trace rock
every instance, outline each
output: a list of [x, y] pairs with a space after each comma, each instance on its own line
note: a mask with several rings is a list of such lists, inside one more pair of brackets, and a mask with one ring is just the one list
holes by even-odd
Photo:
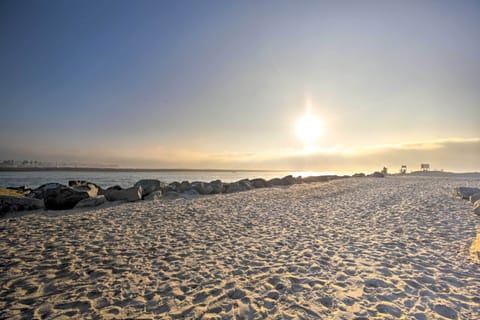
[[[159, 190], [160, 191], [155, 191], [151, 193], [144, 197], [144, 200], [158, 200], [162, 199], [163, 196], [163, 192]], [[170, 191], [168, 192], [173, 192], [171, 191]]]
[[99, 186], [98, 188], [95, 184], [89, 183], [85, 184], [79, 184], [72, 187], [72, 189], [78, 191], [82, 192], [86, 192], [89, 196], [89, 197], [93, 198], [97, 196], [99, 192]]
[[142, 200], [142, 193], [143, 195], [142, 187], [138, 186], [134, 187], [133, 187], [126, 189], [119, 190], [111, 189], [107, 189], [105, 193], [105, 198], [109, 201], [116, 201], [120, 200], [132, 202], [135, 201]]
[[300, 176], [299, 176], [295, 178], [295, 183], [297, 184], [299, 184], [303, 183], [303, 178]]
[[281, 180], [282, 185], [289, 186], [287, 185], [292, 185], [296, 183], [296, 179], [291, 175], [290, 175], [283, 177]]
[[43, 200], [45, 197], [46, 191], [53, 189], [56, 189], [62, 187], [67, 187], [63, 185], [58, 183], [48, 183], [43, 185], [33, 190], [32, 191], [32, 192], [28, 194], [28, 197], [30, 197]]
[[43, 200], [22, 196], [24, 195], [0, 195], [0, 215], [8, 212], [29, 210], [44, 209], [44, 204]]
[[200, 196], [200, 195], [196, 189], [192, 188], [188, 190], [187, 190], [181, 194], [181, 198], [182, 197], [186, 199], [189, 199], [194, 198]]
[[239, 181], [238, 181], [241, 190], [239, 191], [245, 191], [254, 189], [254, 187], [249, 180], [250, 179], [244, 179]]
[[223, 184], [221, 180], [215, 180], [210, 182], [210, 186], [212, 187], [213, 191], [211, 193], [215, 194], [222, 193], [223, 191]]
[[190, 182], [186, 181], [182, 181], [179, 185], [179, 192], [184, 192], [190, 189], [191, 187], [191, 186]]
[[306, 183], [326, 182], [330, 180], [330, 176], [311, 176], [303, 178], [303, 182]]
[[457, 187], [459, 188], [455, 188], [455, 191], [456, 195], [464, 199], [469, 200], [469, 198], [470, 196], [480, 192], [480, 189], [478, 188], [466, 187]]
[[162, 199], [169, 200], [177, 199], [181, 197], [181, 194], [177, 192], [173, 191], [167, 191], [162, 197]]
[[265, 179], [261, 178], [251, 179], [250, 181], [254, 188], [265, 188], [270, 186], [270, 185]]
[[351, 177], [356, 177], [357, 178], [361, 177], [365, 177], [365, 173], [356, 173]]
[[74, 189], [78, 191], [84, 191], [88, 193], [90, 197], [95, 197], [98, 195], [103, 195], [105, 191], [105, 190], [96, 184], [94, 183], [83, 180], [70, 180], [68, 183], [69, 186]]
[[239, 183], [237, 182], [232, 182], [234, 183], [229, 183], [226, 188], [225, 193], [233, 193], [241, 191], [241, 188]]
[[91, 197], [87, 198], [80, 201], [75, 205], [75, 208], [80, 208], [95, 207], [103, 204], [107, 201], [106, 200], [104, 195], [99, 195], [101, 196]]
[[13, 190], [23, 195], [27, 195], [27, 194], [31, 193], [32, 189], [27, 186], [22, 186], [18, 187], [8, 187], [5, 189]]
[[54, 188], [50, 188], [45, 191], [44, 198], [45, 209], [58, 210], [66, 210], [71, 209], [80, 201], [89, 197], [88, 192], [78, 191], [66, 186], [61, 185]]
[[473, 194], [469, 197], [470, 202], [473, 204], [479, 200], [480, 200], [480, 192]]
[[191, 184], [187, 181], [183, 181], [180, 183], [176, 181], [174, 181], [165, 187], [165, 192], [172, 191], [179, 193], [185, 192], [191, 188]]
[[123, 190], [123, 189], [122, 187], [118, 185], [113, 185], [115, 186], [108, 187], [106, 190], [106, 191], [111, 190]]
[[273, 178], [268, 181], [268, 184], [271, 186], [281, 186], [282, 184], [282, 180], [279, 178]]
[[193, 182], [191, 185], [193, 189], [195, 189], [198, 193], [202, 195], [206, 195], [211, 193], [213, 192], [213, 188], [209, 183], [201, 182]]
[[478, 215], [480, 216], [480, 200], [477, 200], [474, 204], [473, 212]]
[[382, 173], [377, 171], [373, 173], [368, 175], [368, 177], [380, 178], [384, 178], [386, 176]]
[[165, 187], [165, 184], [161, 183], [159, 180], [155, 179], [144, 179], [135, 183], [134, 187], [141, 187], [143, 191], [141, 192], [143, 192], [142, 196], [145, 196], [153, 192], [158, 191]]

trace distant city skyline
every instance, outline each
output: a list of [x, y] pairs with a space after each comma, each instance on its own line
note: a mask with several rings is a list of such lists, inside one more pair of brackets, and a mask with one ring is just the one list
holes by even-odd
[[[6, 1], [0, 2], [0, 159], [116, 164], [120, 167], [141, 168], [272, 169], [351, 172], [380, 170], [384, 166], [397, 172], [404, 163], [410, 168], [428, 162], [435, 169], [454, 171], [480, 171], [480, 41], [480, 3], [475, 1], [197, 1]], [[299, 135], [298, 122], [309, 112], [312, 117], [300, 123], [304, 126]]]

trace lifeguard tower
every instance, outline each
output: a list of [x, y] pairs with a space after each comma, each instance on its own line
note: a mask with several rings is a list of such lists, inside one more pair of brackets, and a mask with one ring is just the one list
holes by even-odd
[[400, 174], [406, 174], [407, 172], [407, 167], [406, 165], [402, 165], [400, 170]]
[[430, 164], [426, 163], [422, 163], [421, 166], [421, 170], [424, 172], [428, 172], [430, 169]]

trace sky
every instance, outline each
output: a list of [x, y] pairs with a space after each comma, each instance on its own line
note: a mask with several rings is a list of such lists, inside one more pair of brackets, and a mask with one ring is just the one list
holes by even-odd
[[[0, 1], [0, 159], [23, 159], [88, 163], [115, 164], [121, 167], [158, 168], [282, 169], [318, 171], [361, 171], [378, 170], [385, 166], [396, 172], [404, 163], [412, 170], [419, 169], [420, 163], [430, 163], [432, 168], [454, 171], [480, 171], [480, 3], [476, 1], [199, 1], [74, 1], [4, 1]], [[298, 134], [299, 121], [308, 112], [318, 121], [302, 135]]]

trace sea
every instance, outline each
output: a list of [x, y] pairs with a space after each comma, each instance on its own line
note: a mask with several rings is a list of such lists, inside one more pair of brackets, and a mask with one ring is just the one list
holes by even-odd
[[52, 171], [0, 171], [0, 187], [12, 187], [27, 186], [31, 188], [36, 188], [46, 183], [55, 182], [67, 185], [69, 180], [83, 180], [95, 183], [104, 188], [115, 185], [119, 185], [124, 188], [132, 186], [138, 181], [142, 179], [157, 179], [163, 182], [168, 183], [175, 181], [201, 181], [208, 182], [219, 179], [224, 182], [231, 182], [243, 179], [264, 178], [264, 179], [279, 178], [289, 175], [298, 176], [317, 176], [337, 174], [332, 172], [292, 171], [82, 171], [67, 170], [65, 171]]

